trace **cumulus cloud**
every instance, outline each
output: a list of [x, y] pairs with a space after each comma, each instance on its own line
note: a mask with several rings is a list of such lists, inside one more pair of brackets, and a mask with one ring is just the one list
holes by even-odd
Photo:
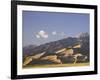
[[41, 37], [37, 34], [36, 33], [36, 38], [40, 38]]
[[67, 35], [63, 32], [60, 33], [61, 36], [64, 36]]
[[56, 35], [57, 33], [58, 32], [54, 31], [53, 30], [52, 35]]
[[69, 37], [63, 32], [61, 32], [60, 35], [61, 36], [65, 38]]
[[76, 33], [75, 37], [79, 38], [81, 34], [82, 35], [84, 33], [81, 32], [77, 34]]
[[43, 30], [40, 30], [36, 35], [37, 38], [48, 38], [48, 34]]

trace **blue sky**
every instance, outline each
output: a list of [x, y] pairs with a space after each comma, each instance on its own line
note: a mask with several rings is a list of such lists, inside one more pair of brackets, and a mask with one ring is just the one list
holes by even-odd
[[23, 46], [31, 45], [33, 44], [38, 45], [46, 43], [53, 41], [54, 41], [65, 38], [71, 36], [73, 37], [81, 33], [85, 32], [89, 32], [89, 14], [75, 13], [62, 13], [58, 12], [60, 13], [52, 12], [43, 12], [27, 11], [23, 11], [22, 16], [23, 29], [22, 34], [23, 34], [23, 38], [22, 43], [23, 41]]

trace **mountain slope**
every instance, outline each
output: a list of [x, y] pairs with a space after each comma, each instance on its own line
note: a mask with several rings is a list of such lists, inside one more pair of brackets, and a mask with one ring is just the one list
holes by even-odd
[[[81, 34], [79, 37], [75, 38], [77, 37], [70, 37], [66, 38], [56, 41], [40, 45], [41, 46], [30, 47], [32, 48], [27, 48], [26, 52], [24, 48], [23, 50], [24, 53], [23, 58], [24, 56], [23, 61], [24, 64], [23, 65], [25, 66], [29, 64], [29, 65], [44, 64], [59, 64], [68, 63], [83, 62], [89, 62], [89, 35], [86, 33]], [[27, 56], [24, 55], [28, 54], [27, 55]]]

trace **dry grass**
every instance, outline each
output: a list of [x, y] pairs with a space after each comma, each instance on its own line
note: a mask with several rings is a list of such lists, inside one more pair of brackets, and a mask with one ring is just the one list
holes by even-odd
[[44, 65], [28, 65], [22, 68], [47, 68], [60, 67], [71, 67], [84, 66], [89, 66], [89, 63], [78, 63], [74, 64], [71, 63], [67, 64], [56, 64]]

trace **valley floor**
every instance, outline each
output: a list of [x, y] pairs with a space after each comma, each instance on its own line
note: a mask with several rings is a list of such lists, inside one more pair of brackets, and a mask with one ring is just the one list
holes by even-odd
[[25, 68], [23, 69], [32, 68], [50, 68], [53, 67], [51, 68], [58, 67], [75, 67], [79, 66], [77, 67], [82, 66], [89, 66], [91, 64], [87, 63], [78, 63], [74, 64], [70, 63], [68, 64], [54, 64], [42, 65], [28, 65], [22, 68]]

